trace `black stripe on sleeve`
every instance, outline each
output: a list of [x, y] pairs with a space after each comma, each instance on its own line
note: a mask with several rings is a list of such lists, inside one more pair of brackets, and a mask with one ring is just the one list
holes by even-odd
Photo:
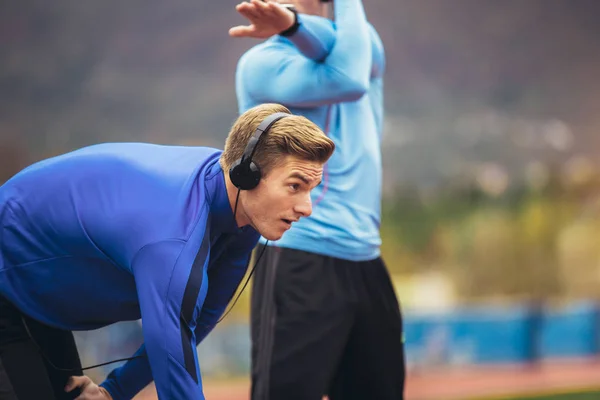
[[193, 320], [193, 315], [199, 292], [202, 284], [204, 264], [208, 261], [207, 258], [210, 240], [210, 235], [207, 228], [200, 249], [197, 254], [195, 259], [186, 285], [182, 302], [180, 318], [180, 327], [184, 360], [186, 369], [195, 382], [198, 383], [197, 379], [196, 366], [194, 355], [195, 350], [192, 345], [192, 332], [188, 324]]

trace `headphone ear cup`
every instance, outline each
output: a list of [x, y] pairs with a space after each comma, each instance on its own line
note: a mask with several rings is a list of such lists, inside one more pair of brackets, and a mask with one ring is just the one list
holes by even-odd
[[240, 165], [241, 163], [241, 159], [239, 159], [234, 162], [230, 168], [229, 172], [229, 176], [231, 181], [234, 185], [235, 186], [240, 189], [243, 184], [242, 179], [243, 174], [242, 169], [244, 168]]
[[247, 162], [242, 163], [240, 158], [230, 168], [229, 174], [231, 182], [240, 190], [251, 190], [258, 186], [261, 178], [261, 172], [259, 167], [254, 162], [246, 163]]
[[256, 188], [260, 182], [260, 180], [262, 176], [260, 169], [254, 162], [251, 162], [249, 166], [249, 170], [247, 185], [247, 189], [244, 190], [250, 190]]

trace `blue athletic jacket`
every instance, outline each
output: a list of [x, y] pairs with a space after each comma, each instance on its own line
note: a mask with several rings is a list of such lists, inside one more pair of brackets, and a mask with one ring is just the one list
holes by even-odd
[[154, 379], [160, 399], [203, 399], [201, 379], [195, 347], [215, 325], [245, 274], [251, 252], [260, 237], [251, 227], [238, 228], [227, 196], [223, 172], [219, 164], [220, 151], [211, 148], [168, 146], [133, 143], [117, 143], [91, 146], [34, 164], [19, 173], [0, 187], [0, 293], [24, 313], [45, 324], [68, 330], [90, 330], [120, 321], [142, 319], [144, 344], [135, 354], [145, 356], [130, 361], [110, 373], [103, 385], [116, 400], [129, 399]]

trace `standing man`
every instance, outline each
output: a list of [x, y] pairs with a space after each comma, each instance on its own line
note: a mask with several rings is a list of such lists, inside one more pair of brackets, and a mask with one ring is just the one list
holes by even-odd
[[[0, 400], [73, 399], [72, 389], [83, 390], [78, 400], [130, 399], [154, 379], [160, 399], [204, 399], [196, 347], [215, 326], [246, 272], [248, 259], [260, 236], [276, 241], [296, 221], [312, 214], [310, 191], [320, 183], [323, 165], [334, 151], [334, 145], [315, 124], [279, 105], [269, 104], [252, 107], [237, 119], [229, 134], [223, 151], [204, 147], [163, 146], [137, 143], [114, 143], [91, 146], [36, 163], [16, 175], [0, 187]], [[125, 365], [112, 371], [100, 387], [84, 376], [71, 330], [92, 330], [113, 323], [142, 318], [144, 344]]]
[[236, 77], [237, 98], [242, 112], [264, 101], [279, 102], [319, 125], [336, 145], [336, 152], [325, 166], [323, 183], [313, 191], [314, 209], [312, 216], [299, 222], [278, 241], [269, 245], [257, 268], [252, 296], [252, 400], [318, 400], [327, 394], [331, 400], [365, 399], [396, 400], [403, 398], [405, 372], [400, 309], [388, 272], [380, 257], [381, 147], [383, 104], [384, 49], [375, 29], [368, 23], [360, 0], [334, 0], [334, 21], [327, 19], [328, 5], [318, 0], [288, 0], [295, 8], [284, 7], [276, 2], [253, 1], [237, 5], [237, 10], [251, 25], [234, 27], [229, 31], [232, 37], [269, 38], [248, 51], [239, 61]]

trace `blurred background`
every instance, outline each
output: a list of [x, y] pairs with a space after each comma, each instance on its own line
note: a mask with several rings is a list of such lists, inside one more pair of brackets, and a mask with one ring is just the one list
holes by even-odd
[[[490, 395], [523, 396], [535, 394], [545, 399], [595, 399], [594, 386], [600, 388], [600, 173], [600, 78], [600, 1], [592, 0], [364, 0], [368, 18], [380, 33], [387, 52], [384, 152], [383, 253], [405, 313], [406, 349], [409, 369], [407, 399], [465, 399]], [[227, 29], [244, 22], [234, 11], [235, 2], [195, 0], [65, 1], [20, 0], [0, 2], [0, 183], [30, 163], [90, 144], [111, 141], [137, 141], [222, 147], [229, 128], [237, 115], [233, 76], [239, 56], [258, 41], [228, 38]], [[248, 288], [229, 316], [198, 348], [208, 400], [247, 399], [250, 351]], [[130, 356], [142, 341], [139, 322], [131, 322], [76, 334], [84, 365]], [[113, 366], [88, 371], [99, 382]], [[153, 399], [152, 388], [139, 398]]]

